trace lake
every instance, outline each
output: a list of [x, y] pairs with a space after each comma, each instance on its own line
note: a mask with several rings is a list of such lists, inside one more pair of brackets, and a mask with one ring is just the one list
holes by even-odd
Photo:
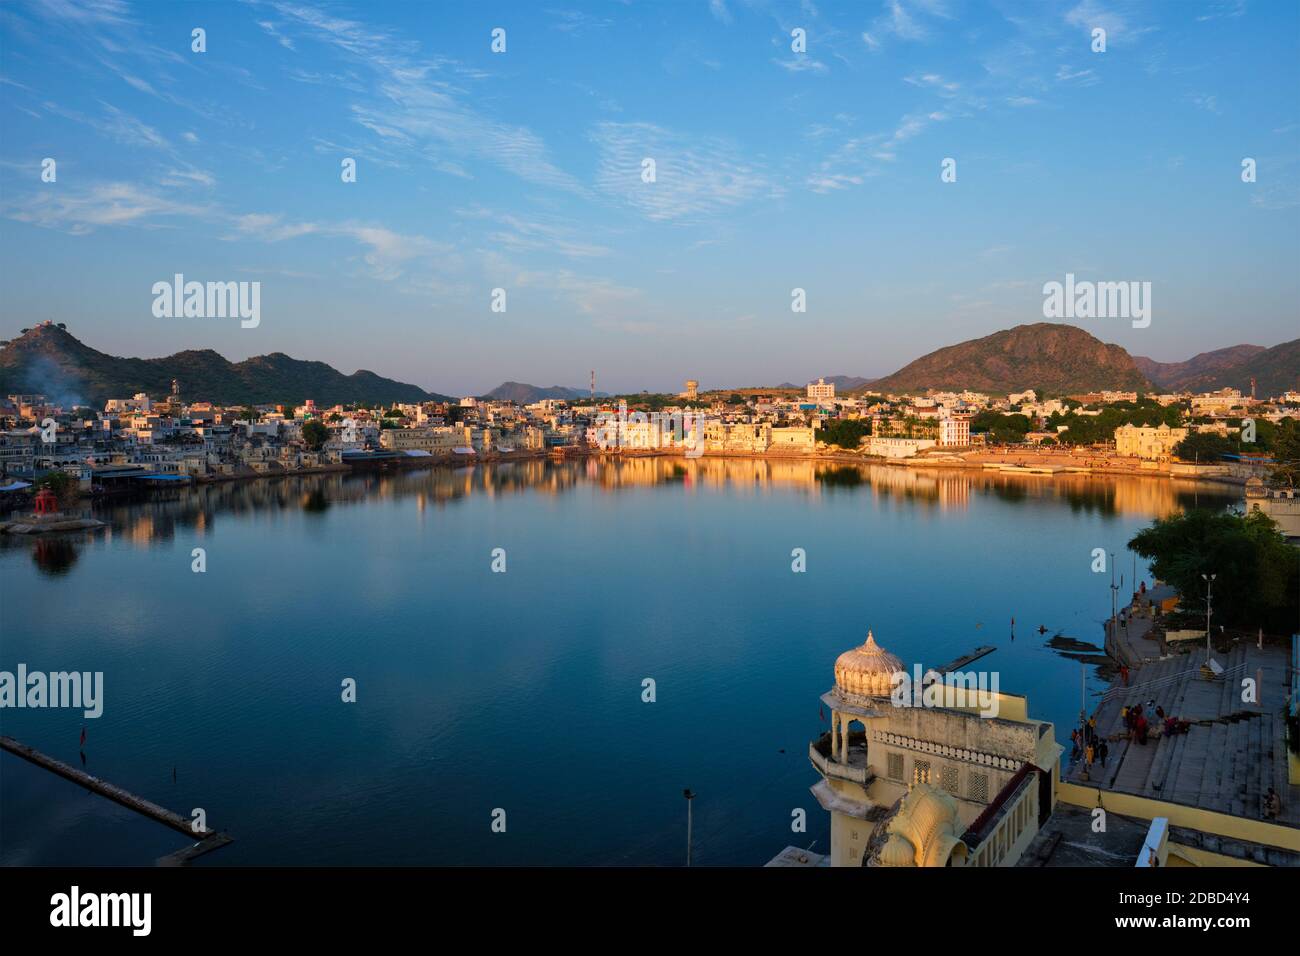
[[[323, 475], [202, 486], [94, 508], [110, 527], [90, 535], [43, 540], [0, 538], [0, 670], [104, 672], [104, 715], [88, 721], [73, 709], [2, 709], [0, 732], [80, 767], [143, 796], [187, 816], [196, 807], [237, 841], [199, 861], [202, 866], [299, 864], [680, 865], [685, 858], [685, 787], [694, 790], [694, 863], [758, 866], [791, 843], [827, 852], [830, 823], [807, 789], [818, 779], [806, 756], [837, 655], [873, 635], [908, 664], [940, 665], [986, 643], [999, 649], [971, 667], [998, 672], [1002, 691], [1028, 695], [1031, 714], [1067, 727], [1079, 712], [1081, 664], [1045, 646], [1055, 633], [1100, 645], [1111, 604], [1110, 575], [1091, 571], [1093, 548], [1114, 552], [1129, 594], [1134, 572], [1126, 541], [1154, 518], [1194, 505], [1223, 507], [1240, 497], [1228, 487], [1153, 479], [1041, 478], [878, 466], [846, 469], [809, 461], [634, 458], [623, 461], [530, 462], [373, 474]], [[10, 755], [0, 753], [0, 864], [144, 864], [184, 846], [184, 838]], [[794, 809], [807, 810], [808, 832], [790, 832]], [[805, 550], [806, 572], [791, 572], [794, 548]], [[206, 572], [192, 571], [194, 548], [206, 551]], [[356, 681], [356, 703], [341, 700], [346, 678]], [[492, 832], [493, 811], [505, 810], [506, 832]], [[644, 680], [654, 680], [654, 702], [643, 702]], [[1102, 687], [1089, 666], [1087, 694]]]

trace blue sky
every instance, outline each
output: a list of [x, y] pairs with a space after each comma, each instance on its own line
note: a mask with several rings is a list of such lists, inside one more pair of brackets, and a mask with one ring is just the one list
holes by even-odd
[[[91, 346], [118, 354], [153, 356], [210, 347], [235, 360], [277, 350], [455, 393], [483, 392], [503, 380], [583, 386], [592, 367], [602, 390], [677, 389], [688, 376], [708, 387], [803, 381], [821, 374], [883, 375], [933, 348], [1042, 318], [1043, 283], [1065, 278], [1151, 281], [1153, 314], [1149, 329], [1116, 318], [1077, 322], [1102, 339], [1166, 362], [1243, 341], [1269, 346], [1296, 336], [1300, 289], [1300, 3], [1256, 0], [1193, 2], [879, 0], [840, 4], [732, 0], [610, 3], [130, 3], [125, 0], [51, 0], [0, 7], [0, 229], [2, 338], [45, 317], [61, 321]], [[180, 272], [193, 281], [261, 281], [262, 321], [254, 330], [228, 319], [155, 319], [151, 286]], [[506, 289], [507, 312], [491, 312], [491, 289]], [[808, 312], [790, 311], [794, 287], [806, 289]], [[357, 160], [357, 182], [340, 181], [343, 158]], [[1257, 183], [1240, 181], [1244, 157], [1257, 161]], [[41, 182], [41, 160], [56, 159], [57, 181]], [[957, 182], [940, 181], [943, 159], [956, 159]], [[207, 52], [191, 51], [193, 28], [206, 30]], [[506, 52], [491, 52], [492, 29], [506, 30]], [[793, 29], [806, 31], [807, 52], [791, 52]], [[1091, 51], [1095, 27], [1106, 29], [1106, 52]], [[645, 157], [656, 160], [656, 182], [641, 182]]]

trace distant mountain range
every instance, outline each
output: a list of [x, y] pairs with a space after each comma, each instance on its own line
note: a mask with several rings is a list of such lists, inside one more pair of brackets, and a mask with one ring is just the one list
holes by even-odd
[[[838, 375], [822, 376], [826, 384], [834, 384], [837, 394], [853, 392], [863, 390], [872, 384], [875, 380], [856, 376]], [[807, 386], [794, 384], [786, 382], [774, 387], [781, 389], [794, 389], [803, 390]]]
[[[1248, 393], [1253, 376], [1261, 398], [1300, 388], [1300, 338], [1270, 348], [1245, 344], [1202, 353], [1184, 362], [1166, 363], [1129, 355], [1122, 347], [1103, 343], [1077, 326], [1036, 322], [936, 350], [916, 360], [891, 375], [874, 380], [849, 376], [826, 376], [841, 395], [866, 390], [897, 393], [968, 389], [994, 393], [1007, 393], [1031, 388], [1056, 394], [1074, 394], [1105, 389], [1147, 391], [1208, 391], [1231, 386]], [[804, 388], [785, 382], [777, 388]]]
[[1244, 344], [1198, 354], [1192, 358], [1183, 362], [1163, 363], [1144, 357], [1134, 356], [1133, 361], [1140, 371], [1155, 385], [1163, 389], [1180, 390], [1188, 383], [1202, 376], [1224, 370], [1241, 363], [1267, 350], [1262, 346]]
[[[1074, 394], [1105, 389], [1148, 391], [1188, 390], [1196, 392], [1232, 387], [1248, 392], [1253, 378], [1261, 398], [1300, 388], [1300, 338], [1269, 348], [1243, 344], [1200, 354], [1184, 362], [1164, 363], [1129, 355], [1122, 347], [1103, 343], [1084, 330], [1064, 324], [1038, 323], [1017, 327], [933, 351], [880, 380], [841, 375], [825, 377], [842, 394], [866, 390], [898, 393], [969, 389], [997, 394], [1033, 388], [1055, 394]], [[161, 359], [120, 358], [94, 350], [57, 325], [39, 325], [0, 347], [0, 394], [40, 392], [59, 404], [102, 406], [107, 399], [128, 397], [142, 391], [157, 399], [169, 394], [172, 380], [179, 380], [182, 396], [225, 404], [279, 403], [314, 398], [319, 404], [448, 401], [449, 397], [361, 370], [347, 376], [323, 362], [303, 361], [278, 352], [232, 363], [213, 350], [184, 351]], [[582, 400], [590, 394], [587, 389], [505, 382], [482, 397], [525, 404], [545, 399]], [[786, 382], [777, 388], [804, 388]]]
[[1181, 391], [1202, 392], [1234, 387], [1248, 395], [1254, 378], [1257, 396], [1266, 397], [1293, 390], [1300, 391], [1300, 338], [1270, 348], [1248, 345], [1243, 345], [1201, 354], [1184, 363], [1170, 363], [1155, 371], [1170, 384], [1162, 384], [1159, 379], [1152, 378], [1164, 388]]
[[[581, 400], [590, 398], [591, 394], [590, 389], [571, 388], [559, 386], [541, 387], [523, 383], [509, 381], [503, 383], [484, 395], [485, 399], [500, 401], [511, 401], [522, 406], [546, 399], [557, 400]], [[596, 392], [596, 397], [605, 397], [608, 393]]]
[[101, 407], [108, 398], [126, 398], [142, 391], [157, 399], [170, 393], [172, 379], [178, 380], [183, 396], [228, 405], [290, 402], [311, 398], [321, 404], [443, 401], [448, 397], [426, 392], [417, 386], [392, 380], [362, 369], [348, 376], [321, 362], [298, 360], [279, 352], [232, 363], [213, 350], [189, 350], [159, 359], [119, 358], [95, 350], [55, 325], [38, 325], [0, 348], [0, 394], [42, 393], [58, 404]]

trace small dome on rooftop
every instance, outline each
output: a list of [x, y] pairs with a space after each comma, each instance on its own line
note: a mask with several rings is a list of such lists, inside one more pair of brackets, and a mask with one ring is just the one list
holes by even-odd
[[841, 654], [835, 663], [835, 681], [837, 690], [842, 694], [888, 697], [891, 693], [893, 674], [905, 670], [902, 661], [875, 643], [873, 634], [869, 631], [866, 643]]

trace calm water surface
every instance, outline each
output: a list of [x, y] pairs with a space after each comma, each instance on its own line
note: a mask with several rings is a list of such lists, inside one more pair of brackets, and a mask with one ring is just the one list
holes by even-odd
[[[1098, 644], [1110, 607], [1109, 576], [1090, 573], [1092, 548], [1113, 550], [1130, 589], [1133, 570], [1124, 544], [1154, 517], [1193, 505], [1230, 504], [1227, 489], [1146, 479], [1024, 478], [877, 467], [832, 474], [810, 462], [633, 460], [615, 464], [529, 462], [472, 469], [280, 479], [202, 487], [96, 511], [111, 527], [90, 537], [0, 541], [0, 669], [103, 671], [104, 716], [87, 722], [74, 710], [0, 710], [0, 731], [76, 765], [84, 722], [86, 769], [183, 814], [201, 806], [210, 824], [237, 839], [199, 864], [681, 864], [685, 851], [683, 787], [695, 789], [695, 863], [759, 865], [791, 842], [826, 851], [829, 823], [807, 789], [817, 779], [806, 757], [836, 656], [873, 633], [905, 661], [938, 666], [984, 643], [999, 649], [976, 666], [999, 672], [1002, 691], [1027, 694], [1033, 715], [1067, 725], [1080, 710], [1080, 664], [1044, 646], [1056, 632]], [[184, 845], [184, 839], [7, 754], [0, 754], [0, 864], [145, 864]], [[791, 810], [808, 810], [808, 833], [791, 833]], [[207, 549], [207, 573], [191, 572], [192, 548]], [[791, 549], [806, 549], [807, 573], [791, 573]], [[341, 703], [340, 682], [357, 680], [358, 702]], [[491, 573], [492, 549], [506, 549], [507, 573]], [[490, 831], [493, 809], [506, 810], [507, 833]], [[657, 702], [642, 703], [643, 679], [656, 681]]]

